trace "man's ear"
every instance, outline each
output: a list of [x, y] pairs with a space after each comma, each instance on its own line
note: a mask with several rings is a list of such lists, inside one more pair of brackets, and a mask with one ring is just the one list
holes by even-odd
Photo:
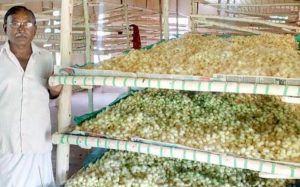
[[36, 34], [37, 30], [37, 26], [35, 24], [34, 26], [34, 37]]
[[6, 35], [7, 28], [7, 25], [5, 24], [3, 24], [3, 28]]

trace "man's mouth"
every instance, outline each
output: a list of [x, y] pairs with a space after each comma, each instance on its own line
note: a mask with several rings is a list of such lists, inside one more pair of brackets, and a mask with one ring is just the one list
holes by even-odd
[[26, 38], [26, 35], [21, 33], [19, 33], [15, 35], [17, 36], [15, 37], [20, 38]]

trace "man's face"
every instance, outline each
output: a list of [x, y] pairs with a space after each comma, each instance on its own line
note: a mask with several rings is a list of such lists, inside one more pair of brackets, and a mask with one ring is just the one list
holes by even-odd
[[37, 27], [34, 23], [34, 19], [31, 14], [26, 11], [20, 11], [15, 14], [8, 16], [6, 25], [4, 25], [4, 29], [6, 29], [6, 34], [11, 44], [29, 44], [33, 39], [35, 35]]

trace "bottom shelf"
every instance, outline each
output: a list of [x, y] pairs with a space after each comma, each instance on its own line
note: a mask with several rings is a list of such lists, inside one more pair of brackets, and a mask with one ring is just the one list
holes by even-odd
[[76, 145], [87, 148], [96, 147], [102, 148], [120, 150], [155, 155], [161, 157], [166, 157], [173, 158], [196, 161], [203, 163], [211, 164], [229, 167], [233, 168], [246, 169], [259, 172], [263, 175], [270, 174], [267, 178], [271, 176], [275, 178], [290, 179], [300, 179], [300, 164], [295, 163], [283, 162], [272, 161], [238, 157], [230, 155], [215, 153], [208, 152], [180, 147], [173, 147], [165, 145], [159, 145], [142, 143], [138, 142], [124, 141], [109, 139], [93, 137], [71, 135], [65, 134], [61, 134], [55, 133], [52, 137], [52, 142], [55, 144], [69, 144]]
[[103, 186], [101, 187], [122, 186], [160, 186], [167, 187], [202, 186], [215, 187], [219, 186], [228, 187], [237, 186], [250, 187], [257, 187], [261, 186], [268, 187], [285, 187], [294, 184], [294, 181], [281, 179], [266, 179], [260, 178], [258, 172], [247, 170], [231, 168], [227, 168], [223, 166], [219, 166], [191, 161], [166, 158], [143, 154], [121, 151], [108, 151], [103, 157], [87, 167], [82, 169], [66, 183], [65, 187], [80, 187], [84, 186], [89, 187]]

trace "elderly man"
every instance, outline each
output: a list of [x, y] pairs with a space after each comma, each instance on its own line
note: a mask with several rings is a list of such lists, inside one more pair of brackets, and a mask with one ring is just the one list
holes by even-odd
[[32, 41], [36, 33], [37, 28], [35, 16], [32, 11], [22, 6], [16, 6], [9, 9], [4, 17], [4, 31], [7, 37], [6, 43], [0, 47], [0, 132], [0, 187], [28, 187], [55, 186], [52, 169], [51, 156], [52, 145], [51, 140], [51, 129], [49, 105], [49, 93], [51, 98], [58, 96], [62, 88], [61, 86], [51, 87], [48, 86], [48, 79], [53, 71], [53, 58], [51, 54], [45, 50], [36, 46]]

